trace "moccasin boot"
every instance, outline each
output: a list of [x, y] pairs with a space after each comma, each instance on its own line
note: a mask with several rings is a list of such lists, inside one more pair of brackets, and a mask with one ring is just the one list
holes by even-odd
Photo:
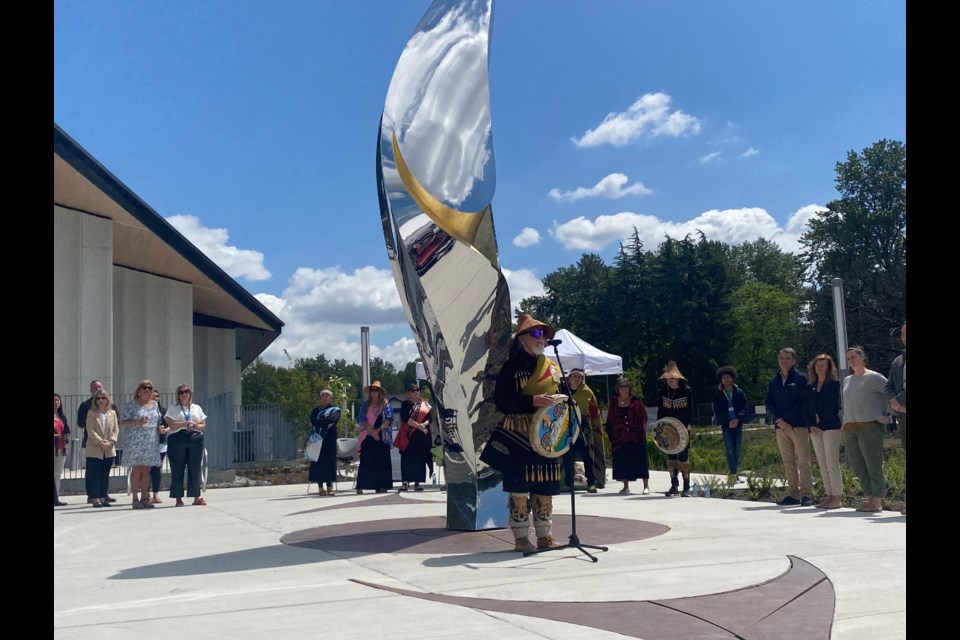
[[554, 543], [552, 536], [548, 536], [544, 537], [537, 537], [537, 549], [548, 549], [560, 546], [560, 545]]
[[533, 551], [536, 549], [529, 539], [530, 538], [519, 538], [515, 540], [515, 545], [514, 550], [517, 552], [524, 552]]

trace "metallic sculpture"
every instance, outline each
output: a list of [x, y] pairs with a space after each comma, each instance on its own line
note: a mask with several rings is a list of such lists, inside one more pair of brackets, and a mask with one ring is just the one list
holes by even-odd
[[511, 327], [508, 287], [500, 269], [491, 208], [495, 179], [487, 67], [493, 0], [436, 0], [429, 8], [402, 52], [387, 93], [377, 145], [377, 174], [381, 216], [387, 251], [408, 319], [433, 388], [443, 436], [447, 487], [447, 529], [478, 530], [505, 526], [507, 519], [506, 495], [501, 491], [501, 474], [479, 462], [477, 451], [501, 418], [491, 399], [496, 375], [507, 356]]

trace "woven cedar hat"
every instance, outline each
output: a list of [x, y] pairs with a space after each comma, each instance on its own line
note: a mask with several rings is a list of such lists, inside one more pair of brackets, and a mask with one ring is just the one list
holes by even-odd
[[660, 377], [660, 379], [666, 379], [670, 378], [686, 380], [686, 379], [681, 373], [675, 361], [672, 360], [668, 362], [663, 374]]
[[734, 382], [737, 378], [738, 374], [735, 368], [731, 366], [723, 366], [718, 369], [716, 374], [718, 382], [722, 380], [723, 375], [727, 374], [731, 375]]
[[545, 331], [545, 335], [548, 340], [553, 338], [555, 334], [555, 329], [546, 323], [536, 320], [529, 314], [524, 313], [519, 316], [516, 331], [514, 335], [515, 338], [530, 330], [541, 326]]

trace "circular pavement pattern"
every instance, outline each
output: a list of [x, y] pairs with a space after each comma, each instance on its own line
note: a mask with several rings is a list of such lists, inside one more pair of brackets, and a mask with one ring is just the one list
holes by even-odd
[[[356, 522], [311, 528], [286, 534], [280, 539], [283, 544], [328, 551], [387, 553], [408, 553], [433, 555], [513, 552], [514, 540], [508, 528], [483, 531], [450, 531], [445, 528], [446, 519], [441, 515]], [[658, 523], [607, 517], [577, 516], [577, 533], [581, 544], [603, 546], [641, 540], [661, 535], [669, 531], [669, 527]], [[571, 516], [554, 514], [553, 519], [553, 535], [555, 543], [564, 544], [568, 542], [571, 531]]]

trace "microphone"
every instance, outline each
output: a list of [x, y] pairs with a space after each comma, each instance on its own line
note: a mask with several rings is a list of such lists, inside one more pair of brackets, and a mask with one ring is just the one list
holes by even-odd
[[545, 343], [549, 346], [551, 346], [555, 347], [559, 345], [563, 342], [561, 339], [552, 339], [554, 340], [549, 340]]

